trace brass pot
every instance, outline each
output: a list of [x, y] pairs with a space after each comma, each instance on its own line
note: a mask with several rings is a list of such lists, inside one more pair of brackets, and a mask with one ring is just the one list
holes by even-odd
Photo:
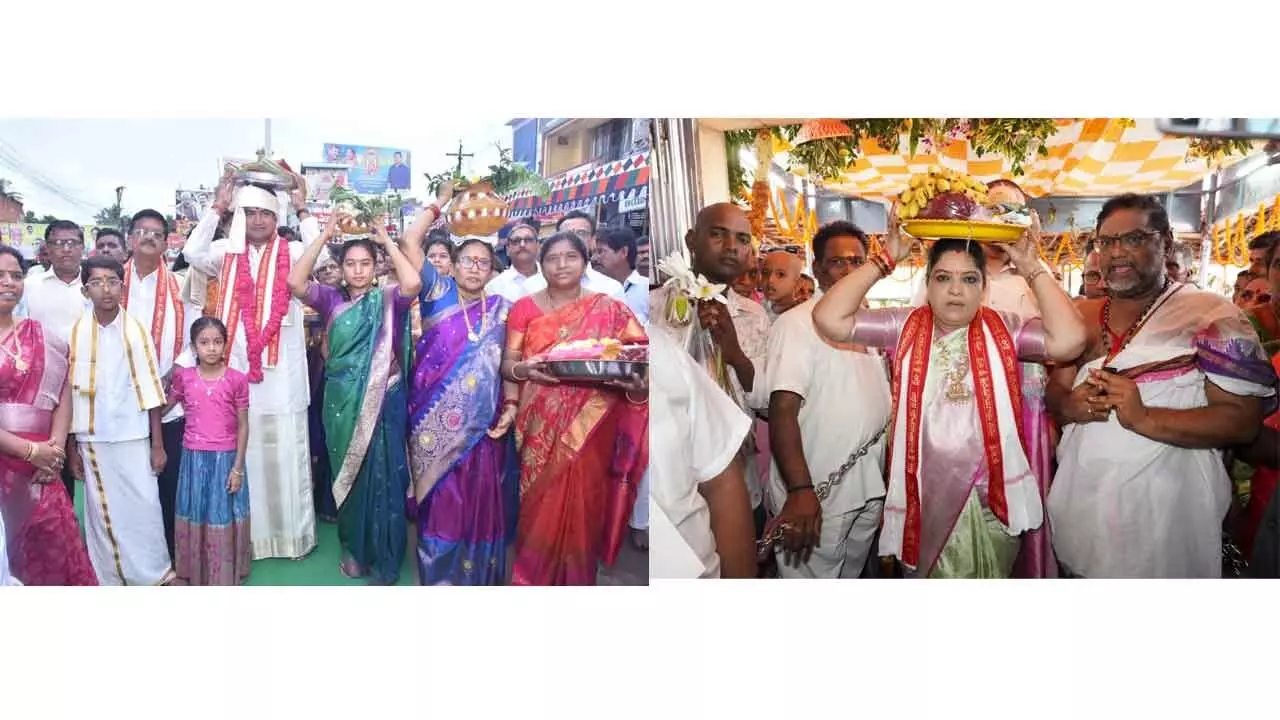
[[508, 221], [509, 204], [494, 191], [492, 184], [488, 182], [481, 182], [469, 186], [456, 194], [448, 212], [448, 222], [451, 234], [458, 236], [489, 236], [497, 233]]

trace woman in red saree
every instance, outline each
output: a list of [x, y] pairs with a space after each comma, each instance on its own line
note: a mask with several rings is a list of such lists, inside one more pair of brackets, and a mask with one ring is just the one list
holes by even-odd
[[94, 585], [98, 584], [66, 488], [57, 480], [65, 459], [63, 451], [70, 424], [70, 396], [66, 379], [68, 371], [68, 348], [66, 343], [46, 334], [39, 321], [14, 319], [13, 312], [22, 295], [24, 283], [20, 254], [8, 246], [0, 246], [0, 510], [3, 514], [9, 565], [13, 576], [26, 585]]
[[539, 257], [548, 288], [519, 300], [509, 314], [503, 376], [522, 385], [515, 427], [521, 460], [520, 497], [512, 585], [595, 585], [600, 562], [611, 565], [619, 552], [639, 482], [648, 463], [647, 433], [648, 419], [647, 391], [642, 381], [604, 385], [563, 384], [526, 360], [569, 341], [611, 338], [626, 344], [648, 344], [645, 331], [624, 303], [582, 288], [588, 253], [581, 239], [571, 233], [559, 233], [545, 240]]

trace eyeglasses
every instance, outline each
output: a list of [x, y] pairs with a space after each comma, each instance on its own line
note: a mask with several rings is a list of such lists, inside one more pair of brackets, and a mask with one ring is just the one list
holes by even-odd
[[1139, 249], [1152, 239], [1160, 235], [1158, 231], [1142, 230], [1135, 230], [1123, 235], [1117, 236], [1097, 235], [1094, 241], [1100, 250], [1108, 251], [1120, 245], [1129, 250]]
[[71, 248], [83, 245], [83, 241], [76, 239], [66, 239], [64, 240], [50, 240], [45, 243], [46, 247], [62, 249]]
[[107, 289], [110, 290], [117, 290], [121, 288], [124, 283], [120, 280], [115, 278], [105, 279], [97, 278], [84, 283], [86, 287], [95, 290]]
[[142, 228], [138, 228], [131, 231], [129, 235], [131, 238], [144, 239], [153, 239], [158, 240], [166, 237], [162, 231]]
[[1263, 291], [1255, 292], [1250, 290], [1246, 290], [1240, 293], [1240, 299], [1246, 303], [1267, 304], [1271, 302], [1272, 298], [1271, 292]]
[[862, 266], [867, 262], [864, 256], [835, 256], [834, 257], [826, 258], [825, 263], [830, 267], [834, 269], [843, 269], [847, 267], [857, 268]]
[[532, 245], [536, 245], [539, 239], [535, 236], [520, 235], [522, 236], [510, 236], [508, 239], [508, 245], [513, 246]]
[[492, 261], [485, 258], [479, 258], [468, 256], [460, 257], [457, 264], [464, 269], [476, 269], [486, 271], [492, 269]]
[[1097, 283], [1101, 281], [1102, 277], [1101, 272], [1087, 272], [1082, 275], [1084, 281], [1090, 283]]

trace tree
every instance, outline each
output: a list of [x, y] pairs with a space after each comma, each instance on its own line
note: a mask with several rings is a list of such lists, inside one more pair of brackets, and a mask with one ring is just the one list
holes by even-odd
[[94, 217], [94, 222], [97, 226], [116, 228], [123, 228], [129, 217], [121, 207], [117, 204], [101, 209]]
[[23, 222], [29, 224], [50, 224], [59, 220], [56, 216], [50, 215], [37, 216], [33, 211], [27, 210], [24, 217]]

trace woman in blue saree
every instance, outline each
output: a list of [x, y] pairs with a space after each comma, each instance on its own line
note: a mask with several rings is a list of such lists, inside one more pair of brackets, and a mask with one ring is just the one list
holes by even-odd
[[423, 334], [417, 342], [409, 403], [409, 441], [418, 527], [417, 553], [421, 585], [500, 585], [507, 575], [506, 549], [513, 535], [518, 499], [518, 463], [511, 429], [518, 403], [518, 386], [504, 382], [499, 373], [510, 303], [500, 296], [487, 294], [484, 289], [495, 261], [493, 248], [478, 237], [464, 241], [457, 251], [452, 278], [415, 254], [429, 225], [426, 216], [406, 233], [406, 251], [421, 269], [420, 308]]
[[[325, 286], [310, 279], [316, 261], [337, 226], [339, 214], [335, 212], [323, 234], [312, 243], [289, 274], [290, 291], [319, 314], [326, 327], [328, 350], [325, 372], [322, 418], [333, 476], [333, 496], [338, 509], [338, 532], [344, 553], [340, 571], [350, 578], [368, 577], [375, 584], [395, 584], [405, 553], [406, 522], [403, 501], [409, 480], [405, 445], [406, 393], [402, 350], [407, 336], [407, 312], [420, 288], [419, 274], [394, 242], [387, 237], [384, 222], [377, 223], [374, 240], [357, 239], [344, 244], [339, 261], [345, 289]], [[378, 245], [391, 259], [399, 284], [374, 285]]]

